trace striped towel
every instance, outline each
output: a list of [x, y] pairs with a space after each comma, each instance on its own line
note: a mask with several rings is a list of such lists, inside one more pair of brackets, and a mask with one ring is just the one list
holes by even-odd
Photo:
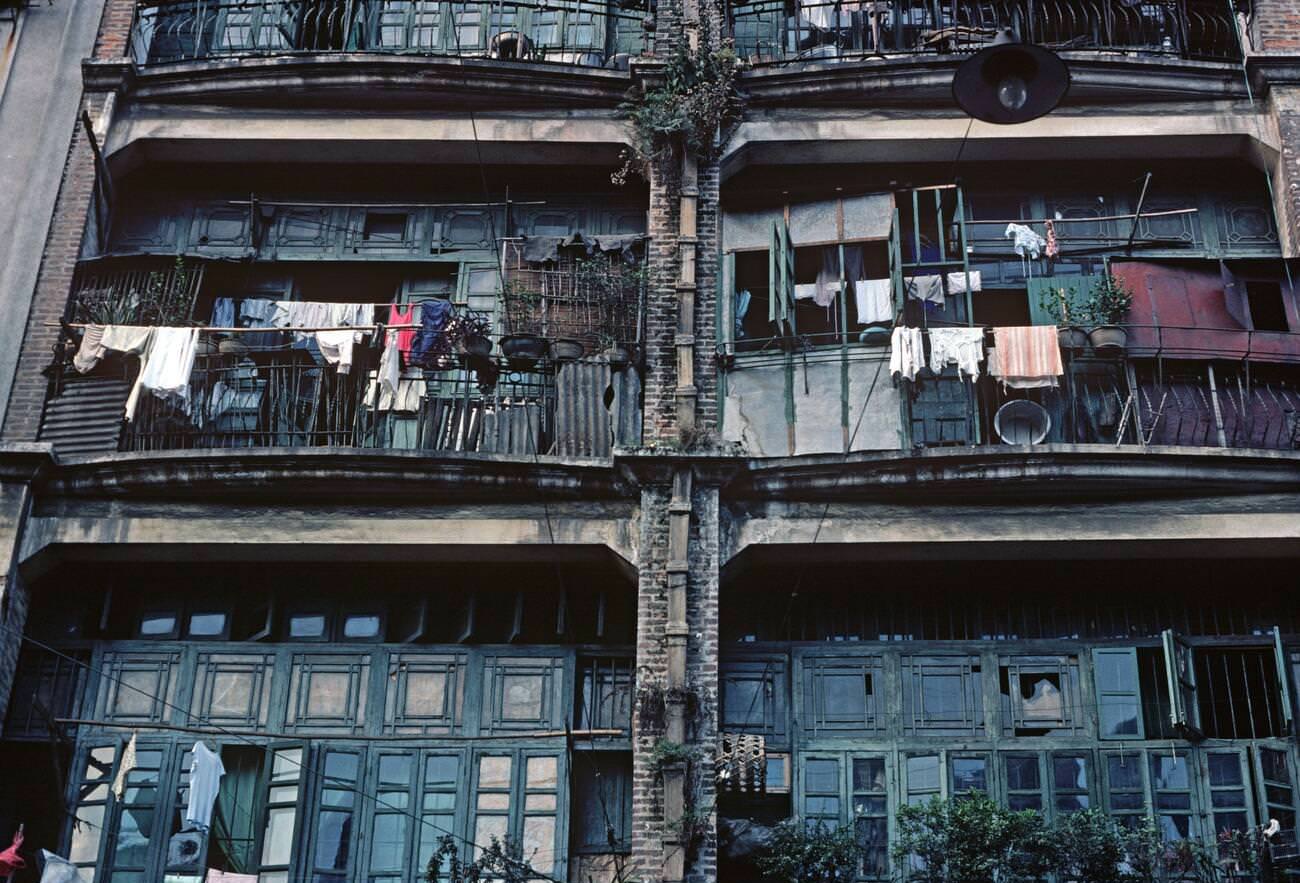
[[1051, 325], [1035, 326], [1000, 327], [994, 328], [996, 351], [994, 372], [1006, 386], [1018, 388], [1057, 387], [1057, 378], [1064, 373], [1056, 327]]

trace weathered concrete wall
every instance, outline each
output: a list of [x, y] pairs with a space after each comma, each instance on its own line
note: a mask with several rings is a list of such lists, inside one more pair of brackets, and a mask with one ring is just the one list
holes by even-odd
[[[12, 60], [6, 75], [4, 60], [0, 57], [0, 176], [0, 280], [0, 312], [6, 319], [0, 326], [0, 422], [4, 418], [25, 327], [48, 234], [64, 235], [58, 227], [51, 229], [51, 219], [64, 168], [64, 160], [76, 121], [81, 91], [81, 60], [91, 54], [102, 8], [100, 0], [79, 0], [75, 2], [33, 3], [21, 11], [10, 52]], [[79, 238], [79, 227], [67, 234]]]
[[[754, 457], [823, 453], [844, 453], [848, 439], [850, 451], [899, 450], [903, 440], [899, 393], [890, 379], [886, 354], [874, 355], [868, 360], [849, 361], [847, 391], [844, 382], [838, 351], [832, 355], [817, 354], [805, 365], [801, 357], [796, 357], [790, 370], [783, 364], [748, 367], [742, 365], [727, 374], [727, 391], [723, 412], [723, 439], [744, 444], [747, 453]], [[787, 384], [794, 399], [795, 424], [792, 431], [786, 420]], [[849, 404], [848, 425], [843, 424], [842, 398], [846, 393]]]

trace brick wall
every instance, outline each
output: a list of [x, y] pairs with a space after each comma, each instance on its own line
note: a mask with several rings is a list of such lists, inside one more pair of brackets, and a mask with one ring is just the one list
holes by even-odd
[[[22, 347], [19, 357], [1, 438], [5, 441], [35, 441], [48, 389], [48, 380], [41, 372], [51, 363], [60, 330], [47, 324], [59, 320], [64, 314], [93, 196], [95, 175], [93, 158], [84, 129], [79, 119], [70, 135], [70, 144], [58, 195], [42, 257]], [[104, 96], [87, 96], [82, 105], [95, 115]]]
[[134, 14], [134, 0], [106, 0], [99, 33], [96, 40], [93, 57], [98, 60], [119, 58], [127, 55], [129, 36]]
[[677, 235], [680, 211], [678, 192], [671, 179], [671, 169], [652, 170], [649, 198], [649, 225], [648, 282], [645, 335], [646, 374], [644, 385], [644, 417], [643, 436], [647, 442], [663, 442], [675, 439], [678, 433], [675, 395], [677, 382], [675, 339], [676, 335], [678, 302], [676, 283], [679, 272]]

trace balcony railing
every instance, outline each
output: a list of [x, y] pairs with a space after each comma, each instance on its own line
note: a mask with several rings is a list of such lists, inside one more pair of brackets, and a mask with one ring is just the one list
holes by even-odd
[[626, 69], [628, 60], [648, 48], [643, 13], [598, 0], [498, 0], [486, 3], [452, 3], [423, 0], [172, 0], [139, 3], [131, 39], [131, 56], [140, 65], [255, 56], [359, 53], [490, 58]]
[[728, 13], [739, 56], [756, 65], [794, 61], [847, 60], [909, 55], [974, 52], [990, 43], [1000, 27], [1010, 27], [1024, 40], [1059, 50], [1083, 50], [1207, 60], [1236, 61], [1242, 57], [1229, 4], [1178, 0], [946, 0], [759, 0], [747, 3], [733, 2]]

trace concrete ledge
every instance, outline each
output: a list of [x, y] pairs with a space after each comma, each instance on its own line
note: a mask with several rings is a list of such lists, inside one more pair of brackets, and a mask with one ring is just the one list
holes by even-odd
[[367, 53], [322, 53], [312, 54], [199, 60], [137, 67], [129, 81], [134, 102], [207, 103], [284, 107], [286, 94], [292, 94], [295, 107], [409, 108], [506, 106], [615, 107], [633, 80], [628, 72], [558, 63], [505, 61], [489, 59]]
[[432, 455], [426, 452], [324, 448], [280, 448], [253, 450], [197, 450], [129, 453], [67, 458], [46, 473], [41, 496], [165, 498], [170, 500], [239, 498], [320, 499], [463, 500], [498, 501], [531, 499], [582, 500], [625, 499], [631, 496], [608, 460], [539, 456], [533, 457], [451, 452]]
[[841, 455], [821, 455], [753, 461], [723, 491], [724, 498], [767, 500], [826, 501], [915, 497], [982, 499], [1116, 499], [1160, 495], [1193, 496], [1286, 491], [1300, 493], [1300, 451], [1251, 450], [1180, 447], [1116, 447], [1105, 445], [1045, 445], [1032, 447], [993, 446]]

